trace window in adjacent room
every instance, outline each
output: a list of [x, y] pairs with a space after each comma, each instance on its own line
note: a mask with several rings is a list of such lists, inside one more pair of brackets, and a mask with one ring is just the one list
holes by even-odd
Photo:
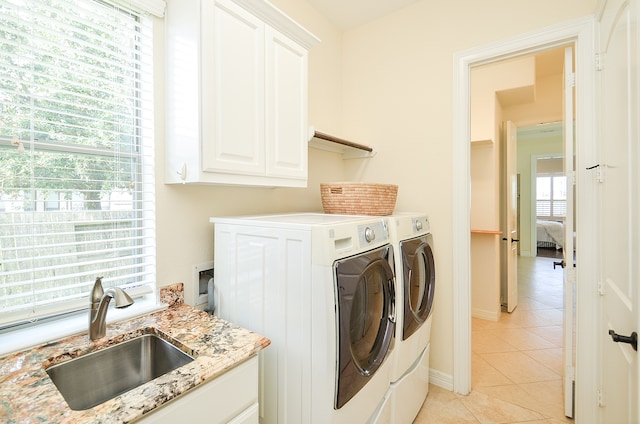
[[536, 213], [538, 218], [550, 219], [559, 218], [564, 218], [566, 214], [567, 187], [566, 178], [563, 174], [538, 174], [536, 181]]
[[[134, 4], [140, 1], [78, 0], [0, 0], [0, 328], [88, 308], [88, 294], [97, 276], [103, 276], [104, 287], [119, 286], [133, 294], [155, 300], [155, 222], [153, 133], [152, 18]], [[145, 5], [164, 1], [146, 0]]]

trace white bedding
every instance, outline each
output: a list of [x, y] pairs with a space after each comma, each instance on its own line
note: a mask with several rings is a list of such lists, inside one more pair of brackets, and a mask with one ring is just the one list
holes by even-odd
[[542, 220], [537, 220], [537, 242], [548, 242], [556, 244], [556, 249], [561, 249], [564, 245], [564, 226], [563, 222]]

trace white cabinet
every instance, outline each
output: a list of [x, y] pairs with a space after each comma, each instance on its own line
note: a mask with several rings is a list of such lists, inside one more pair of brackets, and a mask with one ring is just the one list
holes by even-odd
[[178, 2], [169, 2], [166, 19], [167, 45], [167, 108], [166, 183], [238, 184], [260, 186], [306, 186], [307, 172], [307, 50], [318, 40], [267, 2], [260, 0], [187, 0]]
[[195, 388], [164, 405], [138, 421], [143, 424], [171, 424], [179, 422], [188, 422], [194, 424], [204, 423], [211, 424], [225, 423], [244, 424], [258, 424], [259, 418], [258, 393], [258, 355], [254, 357], [209, 382]]

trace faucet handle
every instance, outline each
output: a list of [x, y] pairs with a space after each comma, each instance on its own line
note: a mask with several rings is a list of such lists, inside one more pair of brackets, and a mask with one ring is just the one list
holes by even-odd
[[96, 302], [100, 302], [100, 301], [104, 294], [104, 290], [102, 284], [102, 276], [97, 276], [95, 282], [90, 295], [91, 301], [92, 303]]

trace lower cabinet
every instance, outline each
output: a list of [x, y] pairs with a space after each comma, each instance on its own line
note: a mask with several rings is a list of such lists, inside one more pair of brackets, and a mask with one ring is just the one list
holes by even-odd
[[193, 424], [203, 423], [212, 424], [224, 423], [243, 424], [258, 424], [259, 420], [258, 391], [258, 356], [255, 356], [211, 381], [195, 388], [145, 416], [137, 422], [146, 424], [186, 422]]

